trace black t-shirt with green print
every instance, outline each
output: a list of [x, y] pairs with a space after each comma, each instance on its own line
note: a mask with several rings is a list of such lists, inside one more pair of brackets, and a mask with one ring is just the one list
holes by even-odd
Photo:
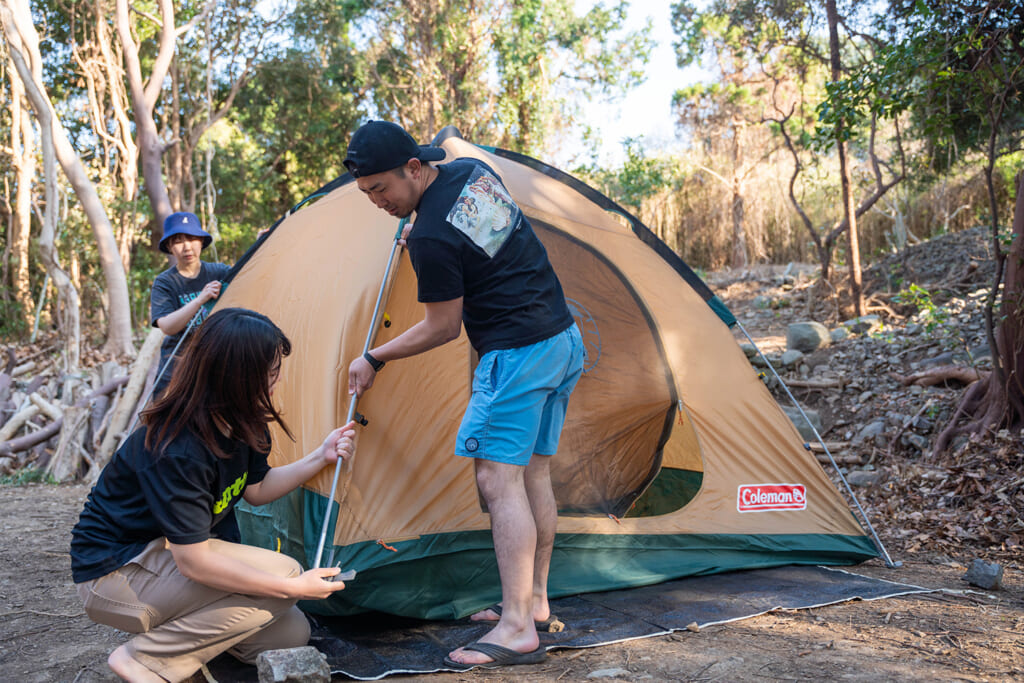
[[171, 543], [187, 545], [215, 538], [238, 541], [233, 512], [234, 505], [242, 498], [246, 485], [260, 483], [269, 470], [266, 453], [259, 452], [238, 441], [223, 438], [219, 445], [231, 457], [219, 458], [191, 433], [182, 433], [156, 455], [144, 447], [146, 428], [142, 426], [132, 434], [103, 470], [97, 483], [88, 497], [78, 523], [72, 531], [71, 556], [73, 580], [78, 583], [101, 577], [124, 565], [154, 539], [165, 536]]

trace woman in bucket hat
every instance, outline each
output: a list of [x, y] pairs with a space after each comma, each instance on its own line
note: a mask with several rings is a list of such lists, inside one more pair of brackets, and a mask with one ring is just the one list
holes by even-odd
[[226, 264], [206, 262], [200, 259], [201, 252], [212, 242], [212, 236], [203, 229], [197, 216], [190, 212], [175, 212], [164, 220], [164, 233], [159, 245], [160, 251], [174, 256], [176, 263], [155, 278], [151, 294], [151, 324], [163, 331], [166, 336], [161, 347], [160, 374], [152, 395], [157, 396], [169, 383], [175, 361], [174, 351], [193, 319], [198, 317], [196, 324], [201, 323], [206, 315], [204, 304], [218, 297], [221, 289], [221, 281], [231, 269]]

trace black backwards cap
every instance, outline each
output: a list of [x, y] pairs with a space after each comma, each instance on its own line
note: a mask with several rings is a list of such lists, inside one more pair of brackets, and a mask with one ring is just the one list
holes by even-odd
[[412, 137], [400, 126], [392, 122], [380, 121], [369, 121], [356, 130], [349, 143], [344, 164], [354, 179], [390, 170], [405, 165], [410, 159], [415, 158], [425, 161], [439, 161], [445, 158], [445, 150], [429, 145], [418, 145]]

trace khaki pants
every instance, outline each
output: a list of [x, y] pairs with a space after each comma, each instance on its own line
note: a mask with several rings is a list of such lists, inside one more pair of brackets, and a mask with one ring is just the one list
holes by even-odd
[[[307, 644], [310, 632], [307, 620], [292, 599], [257, 597], [221, 591], [187, 579], [178, 570], [165, 538], [155, 540], [127, 564], [103, 577], [77, 585], [87, 614], [93, 621], [138, 635], [127, 643], [128, 653], [136, 660], [168, 681], [176, 682], [188, 678], [206, 662], [226, 650], [245, 663], [254, 664], [259, 653], [265, 650], [298, 647]], [[210, 543], [214, 550], [267, 572], [289, 577], [301, 574], [301, 566], [290, 557], [264, 549], [212, 539]]]

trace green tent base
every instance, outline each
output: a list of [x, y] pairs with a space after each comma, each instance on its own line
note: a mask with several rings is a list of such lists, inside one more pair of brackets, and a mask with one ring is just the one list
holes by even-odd
[[[818, 534], [561, 534], [557, 535], [548, 585], [551, 598], [655, 584], [680, 577], [713, 574], [741, 569], [764, 568], [786, 565], [854, 565], [879, 555], [868, 537]], [[431, 535], [393, 544], [394, 551], [376, 542], [355, 543], [338, 548], [325, 547], [323, 565], [333, 553], [332, 563], [359, 572], [354, 580], [328, 600], [301, 603], [302, 608], [312, 613], [340, 616], [376, 611], [423, 619], [459, 619], [500, 600], [500, 587], [490, 530], [477, 531]], [[241, 503], [236, 509], [244, 543], [282, 551], [309, 568], [313, 562], [326, 503], [325, 497], [302, 488], [275, 502], [258, 508]]]

